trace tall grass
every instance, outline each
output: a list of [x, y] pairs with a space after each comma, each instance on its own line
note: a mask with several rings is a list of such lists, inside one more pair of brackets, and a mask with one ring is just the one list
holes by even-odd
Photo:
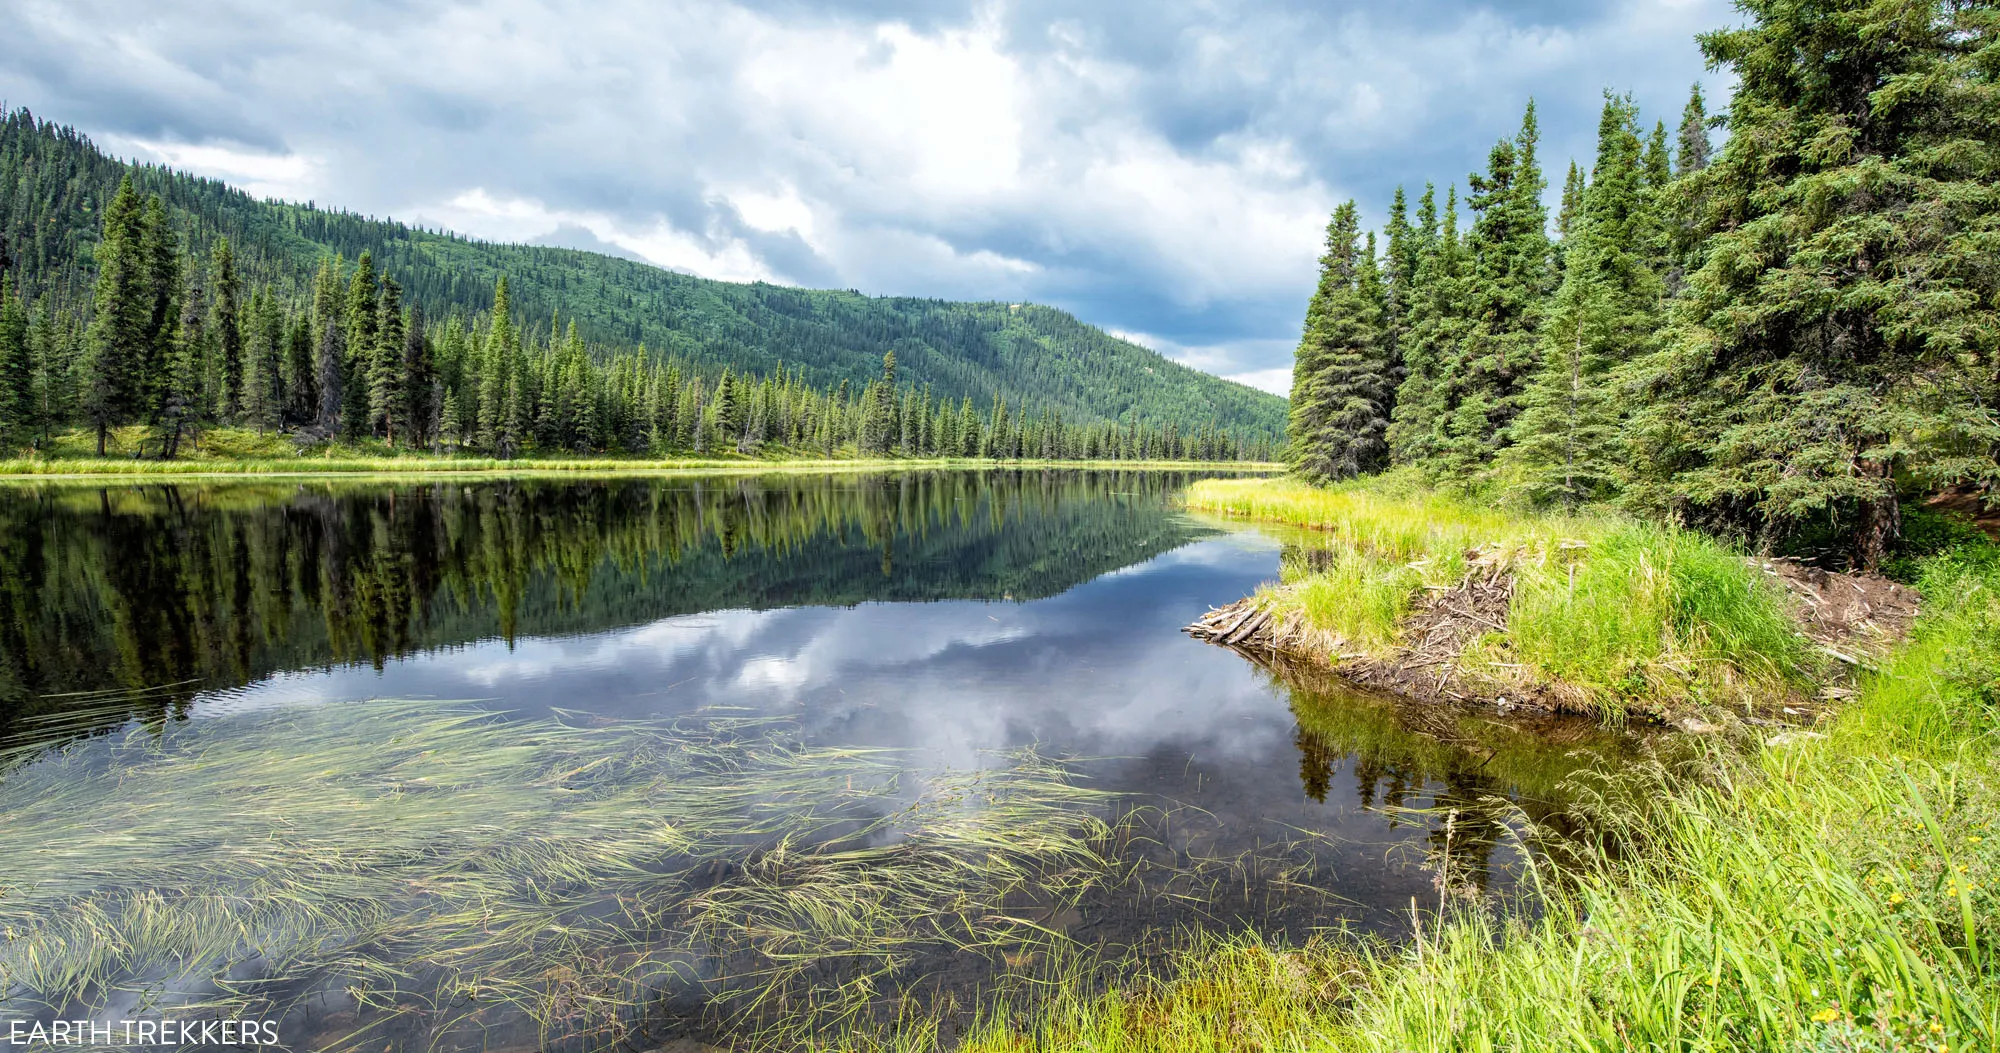
[[1706, 536], [1674, 528], [1621, 524], [1588, 531], [1588, 546], [1573, 551], [1574, 559], [1523, 561], [1517, 568], [1507, 633], [1510, 651], [1546, 676], [1580, 688], [1609, 709], [1673, 703], [1688, 698], [1719, 702], [1754, 702], [1809, 683], [1819, 669], [1778, 594], [1733, 551]]
[[1661, 710], [1690, 704], [1765, 705], [1808, 689], [1822, 670], [1788, 614], [1784, 597], [1729, 547], [1701, 534], [1596, 514], [1579, 516], [1521, 514], [1407, 487], [1385, 493], [1355, 485], [1317, 489], [1289, 479], [1199, 480], [1186, 493], [1189, 508], [1320, 531], [1330, 555], [1324, 569], [1292, 568], [1264, 602], [1327, 637], [1326, 646], [1380, 654], [1399, 642], [1397, 627], [1423, 589], [1446, 590], [1460, 583], [1475, 560], [1509, 573], [1514, 588], [1503, 633], [1468, 655], [1465, 665], [1503, 680], [1516, 675], [1558, 683], [1610, 717], [1635, 709]]
[[1300, 569], [1288, 571], [1286, 586], [1264, 591], [1262, 601], [1284, 619], [1300, 621], [1315, 637], [1327, 640], [1326, 648], [1361, 653], [1383, 653], [1399, 640], [1399, 628], [1424, 580], [1420, 572], [1407, 566], [1387, 561], [1361, 550], [1341, 548], [1334, 551], [1327, 570]]

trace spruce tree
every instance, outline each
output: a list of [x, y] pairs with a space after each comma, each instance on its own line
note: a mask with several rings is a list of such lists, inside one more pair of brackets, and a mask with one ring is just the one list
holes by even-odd
[[969, 458], [978, 456], [982, 445], [978, 417], [969, 396], [964, 396], [961, 402], [956, 430], [959, 446], [956, 455]]
[[30, 311], [29, 344], [33, 367], [37, 442], [47, 442], [58, 423], [70, 421], [82, 411], [88, 363], [83, 340], [85, 334], [69, 325], [59, 326], [44, 296], [39, 310]]
[[109, 429], [126, 423], [134, 414], [144, 393], [143, 369], [151, 346], [151, 325], [154, 306], [149, 271], [141, 250], [141, 206], [128, 172], [105, 209], [101, 236], [96, 251], [97, 273], [91, 321], [86, 335], [84, 410], [95, 431], [97, 454], [104, 455]]
[[315, 342], [312, 314], [308, 313], [288, 319], [286, 327], [286, 353], [284, 375], [286, 402], [284, 418], [289, 425], [309, 426], [314, 420], [318, 397], [317, 378], [314, 366]]
[[408, 401], [403, 366], [405, 336], [400, 284], [385, 274], [381, 280], [372, 336], [375, 342], [367, 361], [370, 428], [394, 449], [399, 428], [407, 430], [404, 412]]
[[0, 269], [0, 447], [10, 447], [31, 441], [37, 430], [34, 366], [29, 340], [29, 319], [7, 273]]
[[379, 354], [379, 283], [370, 252], [364, 251], [359, 256], [345, 297], [345, 353], [341, 418], [343, 439], [358, 440], [369, 432], [374, 422], [372, 392], [375, 360]]
[[1577, 217], [1587, 185], [1582, 169], [1572, 160], [1566, 178], [1557, 219], [1557, 232], [1566, 242], [1575, 231]]
[[1621, 366], [1652, 349], [1660, 322], [1661, 285], [1645, 254], [1655, 225], [1633, 101], [1607, 95], [1600, 119], [1597, 156], [1574, 219], [1563, 279], [1542, 327], [1541, 367], [1500, 459], [1511, 485], [1537, 502], [1560, 501], [1567, 507], [1608, 496], [1616, 486], [1623, 461], [1621, 438], [1623, 406], [1614, 382]]
[[315, 358], [316, 388], [318, 396], [313, 428], [324, 438], [331, 439], [344, 432], [343, 416], [347, 403], [345, 388], [347, 380], [345, 341], [343, 327], [337, 318], [328, 318], [322, 325]]
[[211, 305], [204, 303], [202, 289], [191, 284], [185, 291], [181, 308], [174, 329], [174, 337], [168, 342], [160, 378], [162, 439], [161, 457], [168, 460], [178, 456], [181, 443], [189, 430], [198, 428], [207, 394], [203, 380], [211, 355], [219, 355], [220, 344], [209, 316]]
[[445, 388], [439, 416], [440, 426], [437, 438], [440, 445], [451, 452], [455, 452], [464, 444], [464, 429], [461, 422], [463, 414], [455, 388]]
[[[1408, 313], [1414, 289], [1416, 270], [1424, 240], [1423, 232], [1410, 224], [1404, 187], [1398, 185], [1393, 194], [1389, 218], [1386, 228], [1388, 267], [1386, 278], [1390, 313], [1399, 330], [1406, 327]], [[1431, 219], [1434, 225], [1435, 216], [1433, 207]]]
[[1398, 388], [1387, 436], [1393, 462], [1405, 464], [1429, 464], [1439, 450], [1448, 392], [1446, 370], [1465, 338], [1467, 301], [1464, 290], [1470, 266], [1457, 230], [1456, 188], [1449, 189], [1442, 217], [1437, 209], [1434, 188], [1428, 184], [1419, 204], [1416, 227], [1416, 264], [1410, 283], [1402, 349], [1403, 378]]
[[861, 440], [862, 453], [874, 455], [886, 453], [894, 442], [898, 428], [896, 418], [896, 365], [893, 349], [884, 355], [882, 376], [876, 383], [871, 385], [864, 395], [865, 404]]
[[497, 281], [487, 338], [475, 366], [478, 397], [476, 411], [477, 424], [475, 442], [489, 452], [498, 448], [507, 386], [507, 368], [516, 343], [511, 321], [507, 279], [503, 274]]
[[718, 450], [733, 448], [739, 440], [742, 420], [742, 407], [733, 369], [726, 366], [717, 382], [715, 394], [711, 402], [711, 425], [715, 431], [709, 446]]
[[1379, 281], [1372, 252], [1365, 255], [1357, 247], [1358, 223], [1356, 206], [1351, 200], [1338, 207], [1328, 223], [1319, 284], [1308, 307], [1304, 330], [1295, 358], [1288, 439], [1291, 464], [1301, 476], [1318, 481], [1346, 478], [1379, 468], [1386, 459], [1389, 385], [1381, 344], [1383, 337]]
[[1744, 0], [1753, 24], [1700, 37], [1709, 63], [1740, 78], [1728, 115], [1729, 139], [1710, 165], [1683, 179], [1703, 249], [1663, 349], [1645, 363], [1643, 404], [1633, 429], [1640, 461], [1635, 502], [1708, 525], [1739, 530], [1768, 545], [1832, 524], [1862, 567], [1876, 567], [1900, 527], [1899, 479], [1930, 487], [1961, 483], [1992, 490], [2000, 483], [2000, 426], [1994, 419], [2000, 286], [1992, 232], [2000, 226], [2000, 85], [1994, 76], [1994, 21], [1987, 5], [1885, 0], [1866, 6]]
[[1551, 249], [1541, 197], [1545, 184], [1537, 159], [1538, 127], [1534, 104], [1530, 100], [1517, 138], [1498, 142], [1490, 153], [1487, 174], [1473, 176], [1470, 205], [1478, 217], [1467, 239], [1472, 269], [1465, 290], [1469, 320], [1464, 337], [1445, 358], [1439, 373], [1442, 392], [1437, 468], [1447, 476], [1466, 480], [1482, 471], [1505, 441], [1508, 426], [1521, 407], [1522, 393], [1538, 362], [1538, 327], [1553, 275]]
[[286, 393], [284, 379], [288, 334], [274, 296], [266, 286], [253, 292], [246, 317], [244, 385], [242, 408], [244, 422], [260, 432], [279, 428], [286, 410]]
[[149, 195], [140, 217], [140, 252], [146, 268], [151, 308], [144, 361], [136, 369], [141, 401], [138, 411], [146, 416], [156, 416], [161, 408], [168, 359], [176, 350], [176, 330], [180, 321], [182, 282], [182, 265], [179, 240], [169, 221], [164, 203], [158, 195]]
[[212, 317], [208, 325], [213, 332], [219, 372], [215, 415], [225, 423], [235, 423], [240, 415], [244, 372], [243, 354], [242, 291], [232, 248], [226, 237], [218, 237], [211, 254]]
[[1645, 146], [1642, 165], [1645, 176], [1645, 185], [1653, 191], [1664, 188], [1673, 181], [1674, 175], [1672, 159], [1668, 143], [1668, 136], [1664, 122], [1656, 121], [1653, 131]]
[[413, 304], [410, 308], [403, 344], [400, 350], [402, 387], [400, 411], [408, 436], [409, 445], [419, 449], [435, 441], [435, 425], [440, 415], [436, 399], [437, 372], [421, 306]]
[[1676, 175], [1683, 176], [1700, 171], [1708, 165], [1712, 148], [1708, 132], [1708, 118], [1704, 96], [1700, 83], [1696, 81], [1692, 86], [1689, 99], [1684, 109], [1678, 135], [1678, 147], [1676, 161]]

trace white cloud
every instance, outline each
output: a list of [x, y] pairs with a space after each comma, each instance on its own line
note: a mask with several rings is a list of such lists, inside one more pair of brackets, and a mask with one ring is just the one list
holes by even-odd
[[1097, 323], [1160, 334], [1163, 353], [1224, 375], [1268, 380], [1290, 358], [1326, 212], [1351, 195], [1377, 223], [1393, 185], [1461, 181], [1495, 138], [1512, 131], [1527, 94], [1542, 102], [1546, 166], [1589, 155], [1599, 88], [1635, 89], [1650, 115], [1676, 116], [1686, 83], [1702, 72], [1690, 35], [1733, 18], [1723, 0], [1627, 0], [1615, 4], [1405, 5], [1161, 2], [1057, 5], [1041, 0], [963, 0], [892, 16], [825, 0], [673, 0], [486, 0], [453, 6], [271, 5], [225, 0], [197, 7], [118, 0], [17, 0], [0, 41], [0, 94], [134, 152], [282, 196], [451, 226], [477, 236], [530, 241], [569, 227], [663, 265], [716, 277], [858, 288], [875, 293], [1056, 302]]
[[741, 239], [722, 235], [704, 241], [661, 221], [648, 228], [631, 229], [607, 214], [551, 208], [538, 201], [522, 198], [499, 198], [482, 187], [462, 192], [443, 204], [415, 206], [409, 214], [415, 222], [455, 230], [473, 230], [490, 239], [523, 243], [565, 227], [585, 229], [602, 241], [627, 250], [656, 265], [725, 280], [742, 281], [775, 280], [779, 276], [764, 264]]
[[1227, 379], [1281, 396], [1289, 396], [1293, 374], [1292, 367], [1285, 366], [1228, 375]]
[[322, 160], [295, 153], [269, 153], [221, 143], [194, 144], [112, 135], [105, 137], [102, 146], [112, 152], [223, 180], [257, 197], [299, 201], [311, 200], [326, 189], [320, 180]]

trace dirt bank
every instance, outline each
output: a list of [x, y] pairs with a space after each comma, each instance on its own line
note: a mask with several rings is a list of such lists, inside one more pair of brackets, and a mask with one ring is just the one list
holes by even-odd
[[[1515, 581], [1505, 558], [1475, 550], [1467, 553], [1468, 574], [1453, 588], [1423, 590], [1399, 625], [1397, 645], [1385, 651], [1352, 650], [1285, 618], [1253, 596], [1211, 611], [1183, 630], [1195, 638], [1232, 648], [1260, 662], [1267, 654], [1320, 663], [1351, 682], [1421, 700], [1489, 705], [1499, 708], [1597, 714], [1602, 708], [1577, 686], [1535, 675], [1527, 666], [1494, 659], [1495, 643], [1503, 653]], [[1837, 573], [1790, 560], [1757, 558], [1748, 563], [1784, 589], [1800, 633], [1836, 665], [1817, 699], [1776, 699], [1767, 712], [1741, 715], [1749, 723], [1815, 723], [1827, 702], [1850, 695], [1851, 671], [1869, 667], [1906, 633], [1918, 610], [1916, 591], [1877, 575]], [[1713, 730], [1713, 714], [1670, 711], [1642, 703], [1627, 706], [1630, 715], [1698, 731]], [[1466, 660], [1475, 643], [1485, 645], [1479, 661]]]

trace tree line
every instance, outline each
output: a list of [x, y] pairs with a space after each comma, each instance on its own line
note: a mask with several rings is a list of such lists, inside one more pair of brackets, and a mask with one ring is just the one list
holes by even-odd
[[2000, 40], [1991, 6], [1934, 0], [1799, 5], [1747, 0], [1748, 25], [1698, 38], [1710, 65], [1740, 79], [1725, 116], [1711, 117], [1697, 83], [1672, 135], [1662, 120], [1645, 130], [1632, 97], [1606, 94], [1591, 166], [1570, 164], [1551, 225], [1533, 102], [1517, 134], [1496, 144], [1461, 199], [1472, 220], [1461, 232], [1459, 188], [1426, 185], [1413, 214], [1398, 188], [1379, 245], [1349, 201], [1334, 212], [1294, 367], [1288, 455], [1297, 472], [1325, 481], [1411, 464], [1439, 483], [1499, 486], [1540, 504], [1610, 502], [1746, 538], [1766, 549], [1837, 551], [1873, 568], [1898, 531], [1902, 497], [1958, 487], [1993, 501], [2000, 478], [2000, 183]]
[[878, 378], [884, 354], [894, 351], [902, 384], [957, 404], [969, 396], [983, 417], [1003, 399], [1011, 417], [1055, 415], [1077, 426], [1112, 421], [1162, 434], [1170, 422], [1183, 439], [1211, 424], [1236, 436], [1240, 444], [1282, 442], [1284, 400], [1181, 366], [1049, 307], [1030, 304], [972, 303], [713, 281], [625, 259], [547, 246], [494, 244], [316, 205], [260, 200], [218, 181], [108, 157], [80, 133], [15, 110], [0, 114], [0, 254], [18, 296], [65, 319], [90, 315], [105, 212], [128, 177], [142, 200], [158, 196], [185, 252], [205, 265], [226, 238], [243, 288], [262, 285], [292, 309], [314, 297], [314, 278], [324, 261], [338, 257], [350, 268], [366, 252], [376, 272], [394, 275], [405, 305], [419, 305], [431, 320], [491, 314], [499, 277], [507, 276], [511, 316], [540, 339], [551, 317], [572, 323], [598, 361], [640, 348], [715, 382], [724, 368], [761, 377], [783, 373], [822, 391], [846, 381], [856, 393]]
[[0, 440], [12, 446], [44, 446], [55, 430], [78, 423], [90, 427], [100, 456], [123, 425], [148, 424], [151, 440], [138, 454], [171, 459], [215, 425], [289, 433], [302, 445], [376, 440], [394, 449], [479, 453], [504, 459], [531, 454], [703, 455], [762, 452], [772, 447], [808, 455], [1150, 460], [1269, 459], [1273, 443], [1258, 437], [1247, 442], [1209, 423], [1184, 432], [1175, 422], [1069, 421], [1056, 409], [1020, 410], [1001, 396], [984, 408], [899, 381], [893, 349], [868, 384], [816, 387], [782, 364], [762, 377], [728, 367], [706, 373], [669, 355], [588, 345], [573, 319], [518, 320], [504, 274], [495, 285], [492, 309], [433, 321], [365, 251], [352, 263], [326, 257], [304, 292], [288, 295], [280, 283], [246, 281], [227, 236], [217, 237], [205, 259], [185, 252], [160, 196], [141, 197], [128, 174], [104, 209], [89, 308], [67, 312], [44, 297], [32, 311], [0, 271]]

